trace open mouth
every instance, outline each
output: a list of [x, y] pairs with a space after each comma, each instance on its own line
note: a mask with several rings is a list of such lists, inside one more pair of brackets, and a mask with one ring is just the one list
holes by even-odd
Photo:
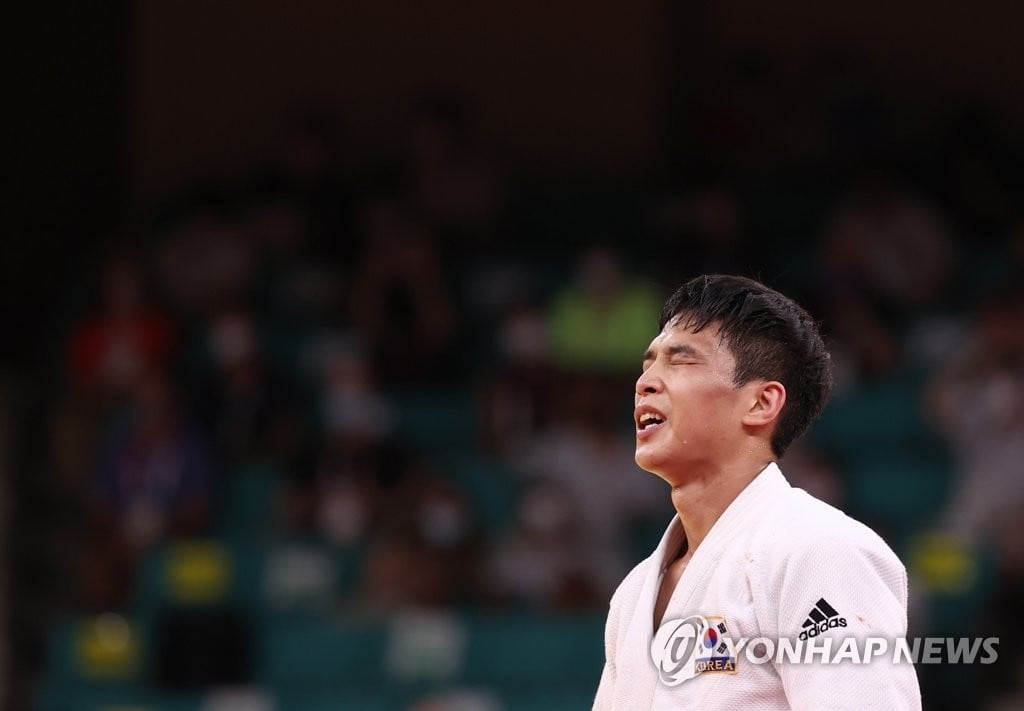
[[656, 427], [664, 422], [663, 418], [654, 413], [648, 412], [644, 412], [638, 419], [638, 431], [645, 431]]

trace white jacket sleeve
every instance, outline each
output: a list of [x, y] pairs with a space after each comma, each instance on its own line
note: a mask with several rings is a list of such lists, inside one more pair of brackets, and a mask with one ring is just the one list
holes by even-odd
[[819, 648], [830, 642], [833, 661], [845, 638], [856, 637], [858, 650], [863, 653], [865, 637], [886, 638], [887, 650], [863, 664], [848, 659], [827, 665], [819, 652], [810, 663], [775, 662], [788, 702], [793, 710], [851, 709], [883, 709], [887, 711], [916, 711], [922, 707], [915, 667], [905, 660], [893, 664], [894, 639], [905, 637], [907, 629], [907, 575], [902, 563], [881, 539], [865, 528], [863, 534], [847, 538], [826, 533], [796, 548], [773, 572], [771, 589], [764, 591], [775, 619], [767, 620], [769, 628], [777, 625], [778, 636], [798, 640], [803, 631], [812, 635], [801, 643]]

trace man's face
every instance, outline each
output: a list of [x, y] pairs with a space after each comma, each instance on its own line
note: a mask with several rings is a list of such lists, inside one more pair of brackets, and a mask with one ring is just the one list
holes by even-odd
[[643, 371], [636, 383], [634, 422], [636, 426], [636, 462], [642, 468], [660, 476], [671, 484], [707, 468], [701, 465], [723, 461], [739, 443], [743, 430], [741, 419], [751, 403], [748, 388], [734, 386], [735, 359], [714, 323], [697, 333], [670, 322], [651, 343], [643, 361]]

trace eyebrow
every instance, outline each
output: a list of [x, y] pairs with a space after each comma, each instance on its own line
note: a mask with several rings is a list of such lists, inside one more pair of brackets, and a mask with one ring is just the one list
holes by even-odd
[[[670, 356], [683, 355], [698, 358], [702, 357], [701, 353], [692, 346], [685, 344], [674, 344], [665, 349]], [[643, 362], [654, 359], [656, 356], [655, 350], [649, 349], [643, 355]]]

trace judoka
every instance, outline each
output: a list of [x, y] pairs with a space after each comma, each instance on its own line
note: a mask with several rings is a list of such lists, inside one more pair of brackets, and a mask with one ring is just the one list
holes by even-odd
[[[655, 551], [628, 574], [612, 597], [605, 632], [605, 662], [594, 709], [883, 709], [890, 711], [922, 707], [914, 665], [880, 656], [863, 663], [835, 661], [821, 649], [868, 638], [896, 639], [906, 635], [907, 578], [904, 566], [887, 544], [868, 527], [788, 483], [778, 463], [788, 446], [808, 428], [825, 404], [832, 386], [831, 359], [812, 317], [791, 299], [751, 279], [713, 274], [688, 281], [665, 304], [656, 335], [645, 355], [635, 391], [636, 462], [668, 483], [676, 512]], [[810, 662], [769, 659], [754, 663], [737, 648], [736, 640], [759, 638], [812, 646]]]

